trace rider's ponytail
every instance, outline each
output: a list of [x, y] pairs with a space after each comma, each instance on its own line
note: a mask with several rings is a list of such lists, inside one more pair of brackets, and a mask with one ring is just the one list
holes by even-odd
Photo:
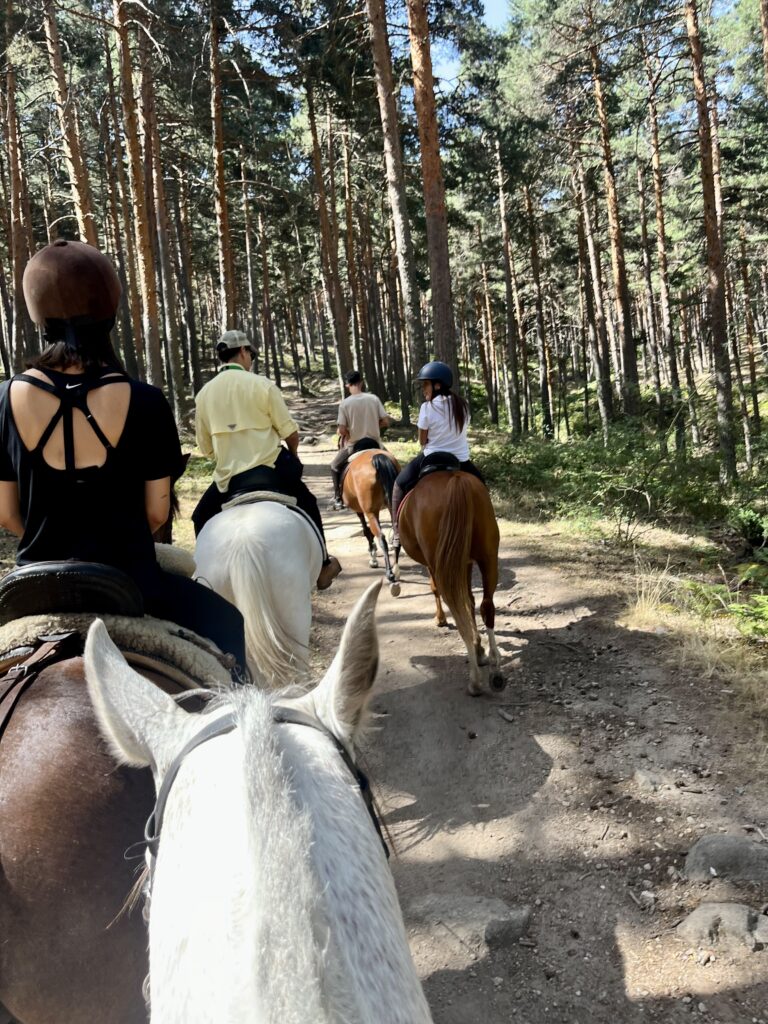
[[461, 433], [469, 420], [469, 406], [466, 400], [461, 396], [449, 389], [443, 389], [442, 385], [439, 385], [439, 390], [435, 389], [433, 384], [433, 391], [432, 400], [439, 395], [441, 395], [446, 398], [449, 418], [450, 422], [454, 425], [458, 433]]

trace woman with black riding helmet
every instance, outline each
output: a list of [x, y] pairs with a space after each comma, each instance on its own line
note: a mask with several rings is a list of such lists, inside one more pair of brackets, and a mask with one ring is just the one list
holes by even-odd
[[61, 239], [43, 248], [28, 262], [22, 283], [29, 316], [44, 329], [45, 351], [25, 371], [0, 386], [0, 524], [18, 537], [17, 564], [69, 560], [104, 563], [122, 570], [139, 585], [147, 614], [173, 621], [211, 639], [245, 666], [243, 617], [228, 601], [188, 578], [163, 572], [157, 564], [152, 535], [170, 516], [172, 482], [184, 471], [180, 442], [171, 410], [161, 390], [127, 376], [109, 340], [122, 288], [110, 259], [89, 244]]
[[399, 545], [397, 517], [399, 507], [405, 496], [415, 485], [425, 459], [432, 454], [439, 452], [449, 453], [458, 460], [461, 470], [472, 474], [483, 480], [481, 473], [470, 460], [467, 433], [470, 420], [469, 408], [465, 399], [453, 391], [453, 373], [448, 365], [439, 361], [432, 361], [422, 366], [417, 379], [421, 384], [424, 401], [420, 409], [418, 421], [419, 439], [423, 451], [404, 467], [395, 481], [392, 498], [392, 519], [395, 544]]

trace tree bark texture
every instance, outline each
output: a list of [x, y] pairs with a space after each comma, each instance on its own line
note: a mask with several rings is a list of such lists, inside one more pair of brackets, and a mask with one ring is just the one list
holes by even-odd
[[708, 277], [707, 291], [715, 373], [718, 434], [720, 453], [721, 478], [725, 484], [733, 483], [737, 477], [736, 454], [732, 414], [732, 386], [728, 350], [724, 264], [722, 245], [718, 222], [714, 177], [711, 131], [696, 0], [686, 0], [685, 17], [692, 65], [694, 92], [697, 110], [701, 178], [702, 182], [707, 255]]
[[418, 123], [433, 315], [434, 344], [436, 357], [456, 369], [456, 342], [449, 255], [446, 204], [441, 161], [426, 0], [407, 0], [410, 46], [414, 86], [414, 102]]

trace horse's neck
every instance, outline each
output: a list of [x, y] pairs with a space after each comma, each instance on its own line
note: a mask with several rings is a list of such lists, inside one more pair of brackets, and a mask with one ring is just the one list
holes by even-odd
[[311, 850], [312, 864], [322, 892], [323, 911], [330, 930], [331, 942], [326, 963], [329, 975], [326, 988], [338, 987], [328, 993], [335, 1014], [343, 1006], [346, 1013], [332, 1018], [363, 1024], [419, 1024], [432, 1021], [409, 952], [406, 935], [393, 881], [377, 836], [354, 780], [330, 741], [312, 729], [285, 726], [279, 738], [286, 762], [293, 769], [296, 800], [311, 812], [313, 840]]
[[236, 1024], [301, 1024], [309, 1020], [327, 1024], [319, 978], [322, 953], [315, 940], [319, 895], [309, 865], [310, 830], [308, 816], [297, 814], [270, 738], [272, 726], [269, 701], [255, 692], [237, 731], [201, 746], [191, 755], [174, 784], [164, 824], [152, 896], [150, 922], [150, 981], [153, 1024], [190, 1024], [221, 1020]]

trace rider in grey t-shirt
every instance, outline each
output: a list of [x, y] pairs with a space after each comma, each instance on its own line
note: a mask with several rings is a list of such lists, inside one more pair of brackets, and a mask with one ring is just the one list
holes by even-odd
[[337, 420], [340, 450], [331, 462], [331, 472], [334, 483], [334, 510], [343, 508], [341, 489], [341, 477], [356, 442], [365, 437], [381, 443], [380, 430], [389, 425], [390, 420], [382, 403], [377, 396], [363, 391], [363, 381], [359, 371], [349, 371], [345, 377], [345, 384], [350, 394], [339, 405]]

